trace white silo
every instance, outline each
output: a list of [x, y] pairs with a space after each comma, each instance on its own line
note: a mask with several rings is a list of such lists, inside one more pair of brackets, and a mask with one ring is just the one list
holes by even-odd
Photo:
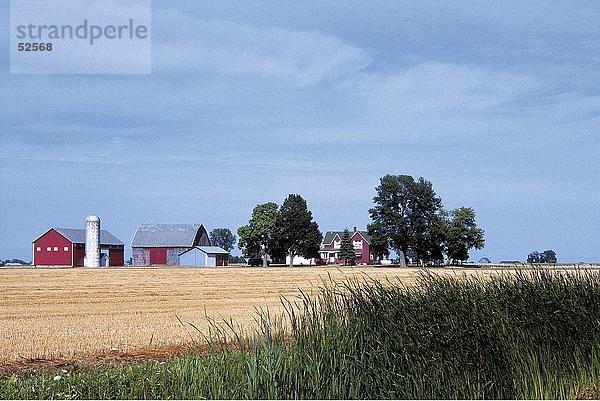
[[93, 215], [86, 217], [86, 239], [85, 250], [84, 267], [100, 267], [100, 217]]

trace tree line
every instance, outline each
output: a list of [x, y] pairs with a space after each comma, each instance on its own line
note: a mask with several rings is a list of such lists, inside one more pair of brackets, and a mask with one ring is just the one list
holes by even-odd
[[547, 250], [542, 252], [534, 251], [528, 255], [527, 262], [528, 263], [554, 264], [557, 263], [557, 256], [554, 250]]
[[[416, 179], [408, 175], [386, 175], [380, 179], [373, 201], [374, 205], [369, 211], [371, 222], [366, 229], [372, 238], [370, 249], [378, 261], [389, 256], [392, 250], [398, 257], [400, 265], [405, 266], [410, 261], [423, 265], [440, 264], [446, 259], [455, 264], [468, 260], [470, 249], [481, 249], [485, 246], [484, 231], [477, 226], [474, 209], [467, 207], [450, 210], [444, 209], [442, 201], [434, 190], [431, 182], [421, 177]], [[256, 205], [247, 224], [238, 229], [238, 247], [246, 257], [261, 257], [265, 267], [269, 257], [274, 261], [283, 263], [288, 256], [290, 266], [295, 256], [310, 258], [318, 257], [323, 236], [305, 200], [299, 194], [290, 194], [281, 205], [271, 202]], [[210, 235], [213, 244], [229, 251], [233, 249], [237, 237], [230, 230], [222, 228], [213, 230]], [[339, 258], [352, 263], [355, 256], [347, 229], [342, 238]]]
[[248, 224], [238, 228], [239, 242], [239, 247], [247, 257], [258, 256], [262, 258], [264, 267], [268, 264], [268, 257], [280, 262], [285, 261], [286, 257], [290, 258], [289, 263], [292, 267], [294, 256], [301, 256], [307, 258], [318, 257], [321, 243], [323, 238], [318, 225], [313, 219], [312, 213], [308, 208], [306, 201], [298, 194], [290, 194], [279, 207], [274, 201], [258, 205], [254, 208]]
[[368, 231], [372, 238], [371, 250], [379, 258], [389, 255], [391, 249], [397, 254], [400, 266], [405, 266], [408, 260], [422, 264], [442, 264], [445, 256], [453, 265], [468, 260], [470, 248], [481, 249], [485, 246], [484, 231], [476, 225], [474, 208], [464, 207], [448, 211], [443, 208], [442, 200], [435, 192], [431, 182], [421, 177], [416, 180], [410, 175], [386, 175], [380, 179], [380, 184], [376, 188], [376, 195], [374, 199], [374, 207], [369, 210], [372, 223], [368, 225]]
[[4, 266], [8, 264], [31, 265], [31, 262], [27, 262], [23, 260], [19, 259], [7, 259], [5, 260], [0, 260], [0, 266]]

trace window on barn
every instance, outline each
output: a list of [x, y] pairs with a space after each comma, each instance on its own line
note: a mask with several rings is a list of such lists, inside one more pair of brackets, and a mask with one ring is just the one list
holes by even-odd
[[356, 240], [358, 241], [353, 241], [353, 245], [354, 249], [361, 249], [363, 248], [363, 244], [361, 240]]
[[69, 247], [67, 246], [65, 246], [64, 249], [65, 252], [68, 252], [69, 251]]
[[41, 251], [41, 247], [39, 245], [37, 248], [36, 246], [36, 251], [39, 252]]
[[58, 247], [54, 247], [53, 251], [54, 249], [54, 251], [58, 251]]
[[53, 248], [49, 246], [45, 249], [48, 251], [51, 251], [52, 249]]

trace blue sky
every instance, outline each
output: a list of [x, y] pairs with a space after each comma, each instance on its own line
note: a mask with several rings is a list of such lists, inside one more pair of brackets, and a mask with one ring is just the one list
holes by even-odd
[[86, 214], [100, 214], [104, 227], [129, 244], [137, 224], [201, 222], [209, 229], [224, 226], [234, 230], [247, 222], [253, 205], [271, 200], [280, 203], [288, 193], [299, 193], [306, 198], [322, 231], [367, 225], [377, 179], [385, 174], [409, 174], [430, 179], [447, 208], [470, 206], [476, 208], [479, 223], [486, 231], [487, 248], [472, 253], [472, 258], [524, 259], [531, 250], [555, 249], [561, 261], [600, 261], [600, 23], [600, 1], [499, 1], [494, 4], [471, 1], [364, 1], [284, 3], [277, 1], [153, 1], [153, 73], [149, 75], [29, 76], [9, 75], [8, 0], [0, 3], [0, 258], [31, 258], [31, 240], [51, 226], [82, 227]]

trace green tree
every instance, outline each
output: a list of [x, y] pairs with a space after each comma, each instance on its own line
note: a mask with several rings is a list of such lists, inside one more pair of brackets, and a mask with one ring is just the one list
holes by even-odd
[[527, 259], [527, 263], [532, 263], [530, 264], [536, 263], [540, 263], [540, 253], [536, 251], [534, 251], [529, 254]]
[[354, 263], [356, 256], [353, 245], [350, 238], [350, 231], [346, 228], [342, 236], [341, 241], [340, 250], [338, 256], [340, 259], [344, 259], [344, 265], [347, 265], [349, 260], [351, 265], [355, 264]]
[[443, 258], [444, 228], [444, 222], [445, 214], [442, 207], [442, 200], [438, 197], [433, 188], [432, 183], [421, 177], [410, 188], [409, 218], [410, 236], [409, 244], [410, 252], [422, 266], [429, 262]]
[[528, 255], [527, 262], [530, 263], [546, 263], [553, 264], [557, 263], [557, 259], [556, 254], [553, 250], [547, 250], [541, 253], [534, 251]]
[[211, 244], [214, 246], [217, 246], [229, 252], [233, 249], [237, 239], [235, 235], [227, 228], [216, 228], [211, 231], [209, 235]]
[[406, 265], [407, 255], [423, 264], [443, 258], [445, 227], [445, 214], [442, 207], [442, 202], [435, 192], [431, 183], [422, 177], [415, 181], [413, 177], [406, 175], [387, 175], [381, 178], [374, 201], [374, 207], [369, 210], [372, 221], [368, 226], [368, 231], [376, 241], [375, 251], [380, 254], [388, 252], [388, 246], [396, 252], [402, 266]]
[[437, 214], [432, 228], [431, 235], [432, 236], [430, 241], [431, 247], [429, 256], [429, 260], [433, 262], [437, 265], [444, 263], [444, 255], [447, 249], [446, 248], [448, 224], [448, 212], [442, 209]]
[[278, 216], [278, 205], [272, 202], [257, 205], [253, 210], [251, 218], [248, 224], [239, 228], [238, 233], [239, 238], [238, 245], [246, 257], [259, 256], [263, 259], [263, 266], [266, 267], [268, 263], [268, 256], [270, 253], [270, 247], [273, 243], [274, 234]]
[[406, 253], [410, 244], [411, 238], [410, 209], [412, 198], [413, 189], [415, 184], [413, 177], [406, 175], [386, 175], [380, 179], [380, 184], [376, 189], [376, 195], [373, 199], [374, 203], [374, 207], [369, 210], [372, 222], [368, 227], [369, 232], [373, 235], [379, 238], [385, 238], [389, 246], [395, 251], [399, 258], [401, 266], [406, 266]]
[[544, 263], [548, 263], [553, 264], [557, 263], [557, 256], [554, 250], [547, 250], [542, 253], [544, 261]]
[[373, 255], [375, 259], [375, 262], [378, 262], [385, 257], [389, 257], [389, 248], [388, 241], [385, 235], [378, 229], [377, 225], [373, 224], [369, 224], [367, 227], [369, 235], [371, 236], [370, 251]]
[[285, 200], [279, 210], [276, 223], [273, 247], [283, 251], [290, 259], [289, 264], [293, 267], [293, 257], [300, 256], [307, 258], [312, 258], [318, 256], [322, 237], [317, 223], [313, 221], [312, 214], [308, 208], [306, 202], [300, 195], [294, 194], [290, 194]]
[[476, 225], [474, 209], [463, 207], [451, 211], [450, 218], [447, 225], [446, 236], [446, 241], [448, 258], [454, 263], [465, 261], [469, 259], [469, 250], [473, 248], [477, 249], [481, 249], [485, 246], [484, 231]]

